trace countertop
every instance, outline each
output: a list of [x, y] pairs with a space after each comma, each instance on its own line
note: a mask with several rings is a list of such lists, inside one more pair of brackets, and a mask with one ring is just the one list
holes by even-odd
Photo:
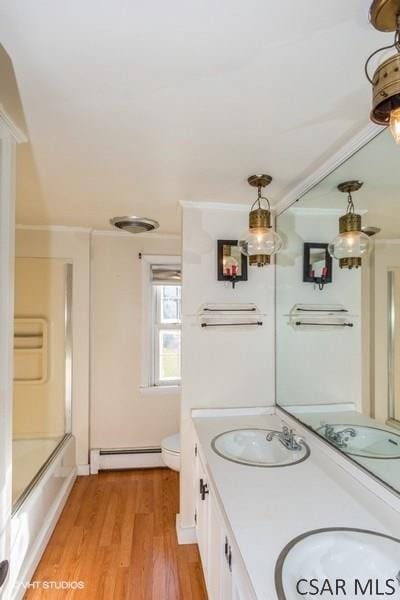
[[250, 467], [231, 462], [217, 455], [211, 448], [211, 441], [218, 434], [228, 430], [252, 427], [281, 430], [281, 418], [276, 414], [243, 416], [194, 416], [193, 421], [200, 445], [200, 451], [208, 470], [257, 597], [261, 600], [276, 600], [274, 577], [275, 564], [279, 554], [286, 544], [295, 537], [309, 530], [328, 527], [353, 527], [381, 532], [400, 538], [400, 513], [383, 501], [314, 445], [312, 433], [302, 436], [310, 447], [311, 453], [307, 460], [296, 465], [277, 468]]

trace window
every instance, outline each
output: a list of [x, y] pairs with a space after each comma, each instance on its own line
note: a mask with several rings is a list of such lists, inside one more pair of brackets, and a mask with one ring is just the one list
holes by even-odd
[[159, 273], [163, 270], [158, 266], [152, 268], [153, 277], [152, 279], [154, 310], [153, 337], [153, 379], [152, 384], [157, 386], [172, 385], [179, 385], [181, 377], [181, 299], [180, 270], [173, 270], [169, 267], [164, 269], [164, 273]]

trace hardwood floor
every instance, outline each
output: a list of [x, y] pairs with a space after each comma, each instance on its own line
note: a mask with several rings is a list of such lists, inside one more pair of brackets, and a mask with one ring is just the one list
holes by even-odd
[[197, 546], [193, 545], [178, 546], [175, 531], [175, 516], [178, 509], [178, 474], [168, 469], [139, 470], [103, 472], [96, 476], [78, 478], [39, 565], [32, 579], [33, 582], [69, 582], [84, 582], [84, 589], [71, 590], [32, 588], [23, 597], [27, 600], [92, 600], [205, 600], [207, 596]]

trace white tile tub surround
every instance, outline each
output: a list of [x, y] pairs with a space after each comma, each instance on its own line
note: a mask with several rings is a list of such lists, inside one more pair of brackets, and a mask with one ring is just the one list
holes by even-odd
[[229, 525], [258, 599], [263, 600], [276, 600], [274, 577], [275, 564], [280, 552], [291, 539], [309, 530], [327, 527], [354, 527], [373, 530], [400, 538], [400, 513], [374, 493], [321, 450], [321, 444], [314, 434], [301, 431], [311, 449], [311, 456], [301, 464], [280, 468], [257, 468], [235, 464], [220, 457], [211, 449], [211, 441], [218, 434], [231, 429], [251, 427], [281, 429], [282, 414], [271, 415], [200, 417], [198, 411], [193, 419], [194, 428], [199, 440], [200, 449]]

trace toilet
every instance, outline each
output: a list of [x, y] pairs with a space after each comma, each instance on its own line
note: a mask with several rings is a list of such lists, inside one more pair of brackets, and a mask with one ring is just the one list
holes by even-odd
[[161, 452], [163, 460], [166, 466], [175, 471], [180, 471], [180, 434], [176, 433], [163, 439], [161, 443]]

